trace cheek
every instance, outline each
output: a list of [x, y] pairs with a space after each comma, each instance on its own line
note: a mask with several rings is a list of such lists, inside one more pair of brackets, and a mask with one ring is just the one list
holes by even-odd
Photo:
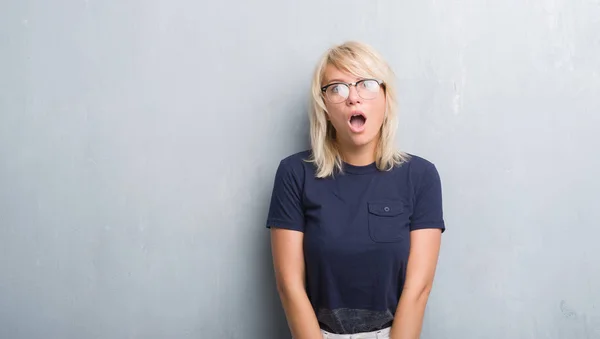
[[332, 122], [335, 125], [333, 126], [337, 125], [344, 120], [345, 120], [343, 112], [342, 113], [339, 109], [331, 108], [327, 107], [327, 111], [326, 116], [328, 120]]
[[379, 123], [382, 122], [385, 114], [386, 108], [386, 103], [385, 98], [377, 98], [379, 99], [373, 101], [371, 107], [370, 106], [372, 116], [376, 119]]
[[377, 99], [377, 107], [382, 113], [383, 114], [386, 110], [386, 99], [385, 94], [380, 92], [380, 96]]

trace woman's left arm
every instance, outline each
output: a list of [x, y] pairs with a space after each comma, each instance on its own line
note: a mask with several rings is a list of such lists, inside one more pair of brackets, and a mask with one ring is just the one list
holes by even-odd
[[441, 229], [430, 228], [428, 229], [418, 229], [410, 232], [410, 249], [405, 282], [394, 319], [390, 337], [392, 339], [416, 339], [420, 338], [424, 313], [429, 295], [431, 290], [438, 259], [441, 241]]

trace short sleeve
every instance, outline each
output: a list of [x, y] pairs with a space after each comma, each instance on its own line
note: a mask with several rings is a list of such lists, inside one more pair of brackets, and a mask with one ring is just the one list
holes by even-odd
[[294, 168], [288, 163], [281, 161], [276, 172], [270, 203], [266, 226], [269, 228], [273, 227], [289, 229], [304, 232], [304, 210], [302, 204], [302, 196], [303, 178], [298, 168], [294, 172]]
[[435, 165], [430, 164], [424, 171], [415, 190], [415, 204], [413, 210], [413, 214], [411, 222], [411, 230], [430, 228], [438, 228], [445, 232], [445, 224], [443, 216], [442, 190], [440, 177]]

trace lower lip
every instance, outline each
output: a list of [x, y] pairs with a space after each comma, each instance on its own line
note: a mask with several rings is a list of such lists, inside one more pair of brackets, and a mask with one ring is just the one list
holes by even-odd
[[362, 126], [358, 127], [353, 126], [348, 120], [348, 122], [351, 132], [356, 133], [360, 133], [364, 131], [366, 126], [366, 119], [365, 122]]

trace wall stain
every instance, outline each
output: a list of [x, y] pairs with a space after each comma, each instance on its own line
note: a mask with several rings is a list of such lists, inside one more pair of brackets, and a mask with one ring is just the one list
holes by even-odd
[[575, 311], [574, 311], [567, 305], [565, 300], [561, 300], [560, 305], [560, 309], [564, 317], [570, 319], [577, 319], [577, 315]]

